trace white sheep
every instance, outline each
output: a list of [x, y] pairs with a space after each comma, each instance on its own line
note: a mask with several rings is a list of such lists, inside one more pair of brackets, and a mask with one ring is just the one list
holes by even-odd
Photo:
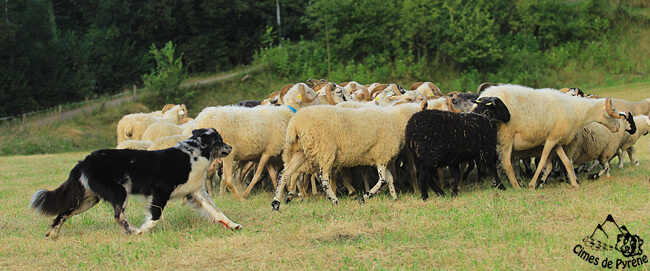
[[499, 85], [490, 87], [481, 93], [480, 97], [497, 97], [501, 99], [510, 111], [512, 118], [508, 123], [499, 124], [498, 133], [501, 164], [514, 188], [519, 186], [512, 167], [511, 157], [513, 150], [525, 150], [544, 145], [537, 169], [529, 185], [530, 188], [535, 188], [537, 180], [548, 159], [549, 154], [554, 150], [560, 158], [566, 169], [573, 186], [578, 187], [573, 167], [562, 146], [570, 142], [578, 132], [581, 127], [589, 123], [596, 122], [604, 125], [613, 132], [619, 131], [619, 123], [616, 119], [623, 118], [616, 113], [616, 109], [610, 98], [604, 99], [591, 99], [569, 96], [555, 90], [547, 89], [538, 90], [518, 85]]
[[[572, 163], [578, 165], [596, 160], [602, 165], [602, 170], [597, 173], [589, 175], [589, 179], [597, 179], [603, 175], [610, 176], [610, 161], [617, 152], [619, 145], [625, 136], [631, 133], [636, 135], [636, 125], [629, 113], [624, 114], [628, 118], [627, 122], [625, 119], [618, 120], [622, 128], [613, 133], [606, 127], [598, 123], [590, 123], [581, 127], [575, 137], [568, 143], [564, 147], [567, 156], [571, 159]], [[547, 177], [552, 170], [552, 163], [547, 163], [546, 170], [540, 181], [540, 186], [544, 184]]]
[[313, 89], [319, 94], [320, 104], [325, 104], [336, 105], [337, 103], [354, 100], [352, 96], [348, 90], [342, 87], [330, 82], [323, 83], [319, 83], [314, 85]]
[[612, 100], [616, 106], [616, 108], [620, 111], [630, 112], [633, 116], [642, 115], [646, 115], [646, 116], [650, 115], [650, 98], [637, 102], [630, 102], [625, 100], [619, 99], [612, 99]]
[[137, 113], [125, 115], [118, 123], [117, 128], [117, 144], [119, 144], [125, 140], [141, 140], [142, 136], [149, 125], [159, 122], [170, 122], [177, 125], [181, 124], [184, 121], [186, 121], [187, 111], [185, 105], [166, 105], [163, 110], [150, 113]]
[[394, 187], [392, 175], [387, 172], [387, 167], [397, 156], [404, 146], [406, 124], [411, 116], [418, 111], [420, 105], [408, 103], [391, 107], [369, 106], [354, 109], [331, 106], [315, 106], [302, 109], [291, 120], [287, 128], [286, 141], [283, 154], [284, 172], [278, 182], [272, 206], [275, 211], [279, 209], [280, 201], [283, 197], [287, 179], [296, 172], [306, 163], [311, 163], [319, 167], [322, 187], [326, 194], [333, 204], [337, 204], [338, 200], [330, 185], [331, 174], [334, 167], [351, 167], [365, 165], [375, 166], [379, 173], [379, 182], [363, 196], [372, 197], [381, 188], [383, 184], [387, 183], [392, 197], [397, 200], [397, 195]]
[[437, 96], [435, 97], [439, 97], [444, 96], [436, 85], [431, 82], [417, 82], [413, 84], [412, 84], [409, 89], [412, 90], [417, 91], [421, 93], [427, 98]]
[[159, 138], [153, 141], [147, 149], [148, 150], [158, 150], [170, 148], [174, 146], [178, 143], [182, 141], [184, 141], [190, 138], [192, 136], [186, 135], [176, 134], [178, 135], [173, 135]]
[[142, 136], [142, 140], [147, 141], [153, 141], [159, 138], [175, 135], [179, 135], [183, 133], [183, 129], [181, 126], [174, 124], [170, 122], [159, 122], [151, 124], [147, 127]]
[[619, 161], [618, 168], [623, 169], [625, 153], [627, 153], [631, 163], [636, 166], [640, 165], [639, 161], [636, 157], [636, 150], [634, 145], [642, 135], [643, 136], [647, 135], [650, 131], [650, 120], [648, 116], [644, 115], [639, 115], [633, 117], [637, 129], [635, 134], [630, 135], [629, 133], [625, 133], [622, 140], [620, 145], [617, 154]]
[[[297, 110], [303, 107], [317, 103], [317, 97], [315, 92], [303, 83], [298, 83], [282, 90], [279, 99], [285, 106], [261, 106], [250, 108], [235, 106], [209, 107], [202, 110], [194, 121], [193, 129], [206, 128], [213, 128], [221, 134], [224, 141], [232, 147], [231, 155], [223, 159], [223, 180], [224, 184], [236, 198], [240, 199], [248, 196], [252, 188], [259, 179], [264, 168], [271, 157], [278, 156], [282, 153], [284, 143], [287, 124]], [[259, 163], [252, 181], [248, 188], [241, 195], [232, 181], [234, 161], [259, 159]]]
[[358, 102], [367, 102], [372, 101], [372, 96], [371, 98], [370, 93], [367, 87], [357, 82], [353, 81], [349, 82], [346, 82], [339, 84], [351, 93], [353, 100], [357, 101]]
[[147, 150], [153, 143], [152, 141], [134, 140], [125, 140], [119, 143], [116, 147], [116, 149], [123, 149], [142, 150]]

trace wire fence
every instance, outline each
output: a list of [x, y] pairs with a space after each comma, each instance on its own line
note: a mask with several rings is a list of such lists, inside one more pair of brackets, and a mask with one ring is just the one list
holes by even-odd
[[[135, 101], [140, 97], [147, 95], [151, 92], [144, 88], [139, 89], [134, 85], [132, 89], [113, 95], [105, 96], [95, 99], [78, 102], [62, 104], [45, 109], [21, 114], [22, 115], [9, 116], [0, 118], [0, 126], [9, 126], [22, 125], [22, 127], [29, 125], [39, 126], [70, 118], [80, 114], [85, 114], [106, 106], [115, 106], [130, 101]], [[260, 70], [263, 65], [256, 65], [243, 70], [233, 73], [205, 79], [197, 82], [187, 83], [178, 86], [182, 88], [188, 88], [202, 85], [206, 85], [231, 78], [238, 75]]]
[[143, 96], [149, 93], [145, 88], [139, 89], [134, 85], [132, 90], [125, 91], [117, 94], [105, 96], [98, 98], [79, 102], [67, 103], [41, 110], [24, 113], [20, 115], [10, 116], [0, 118], [0, 125], [5, 126], [9, 126], [20, 125], [24, 126], [28, 125], [42, 125], [54, 122], [55, 121], [67, 119], [83, 113], [88, 113], [108, 105], [113, 106], [129, 101], [134, 101]]

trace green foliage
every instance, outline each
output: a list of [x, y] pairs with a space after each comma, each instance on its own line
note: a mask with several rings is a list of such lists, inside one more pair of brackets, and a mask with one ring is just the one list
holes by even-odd
[[143, 81], [148, 90], [155, 92], [159, 96], [164, 97], [166, 103], [172, 103], [176, 104], [181, 103], [189, 99], [194, 95], [194, 91], [186, 91], [180, 87], [180, 85], [183, 79], [183, 73], [182, 54], [177, 58], [174, 57], [176, 48], [170, 40], [163, 48], [159, 49], [153, 44], [151, 45], [150, 52], [154, 57], [156, 64], [156, 68], [151, 70], [151, 72], [142, 76]]

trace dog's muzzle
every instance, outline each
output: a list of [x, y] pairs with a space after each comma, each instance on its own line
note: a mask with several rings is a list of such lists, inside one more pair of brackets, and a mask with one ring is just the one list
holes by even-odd
[[219, 154], [220, 157], [225, 157], [231, 153], [232, 149], [233, 148], [229, 145], [225, 144], [221, 147]]

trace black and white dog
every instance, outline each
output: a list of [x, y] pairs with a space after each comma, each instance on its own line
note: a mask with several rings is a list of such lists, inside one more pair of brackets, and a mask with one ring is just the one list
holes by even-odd
[[[72, 169], [67, 181], [53, 191], [42, 189], [33, 194], [30, 206], [42, 214], [56, 216], [46, 236], [51, 238], [55, 238], [64, 222], [71, 217], [86, 211], [103, 199], [113, 205], [115, 221], [125, 229], [127, 234], [140, 234], [149, 230], [157, 224], [168, 200], [184, 197], [191, 207], [214, 222], [219, 222], [228, 229], [239, 230], [242, 226], [229, 220], [215, 205], [205, 189], [205, 181], [207, 170], [216, 158], [227, 156], [233, 148], [224, 143], [220, 134], [211, 128], [194, 130], [190, 139], [180, 142], [172, 148], [156, 151], [105, 149], [94, 151]], [[145, 196], [149, 204], [147, 219], [140, 228], [133, 228], [128, 221], [124, 213], [128, 194]]]

